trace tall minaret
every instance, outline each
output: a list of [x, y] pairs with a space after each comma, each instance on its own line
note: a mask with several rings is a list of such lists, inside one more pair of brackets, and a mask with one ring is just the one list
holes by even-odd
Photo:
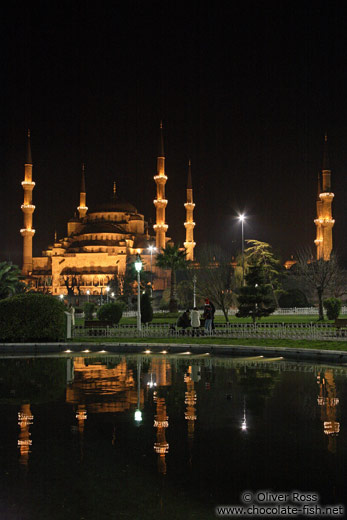
[[168, 226], [165, 222], [165, 209], [168, 202], [165, 198], [165, 185], [168, 177], [165, 174], [165, 159], [163, 138], [162, 121], [160, 124], [160, 143], [159, 154], [157, 160], [157, 175], [153, 177], [157, 186], [157, 198], [153, 201], [156, 208], [156, 223], [153, 227], [156, 234], [156, 247], [159, 252], [165, 248], [166, 240], [166, 234]]
[[85, 165], [83, 162], [82, 167], [81, 187], [80, 192], [80, 204], [77, 209], [78, 209], [80, 219], [82, 219], [86, 215], [88, 208], [86, 205], [86, 198], [85, 177]]
[[35, 229], [32, 228], [33, 218], [33, 214], [35, 207], [32, 203], [32, 194], [35, 184], [32, 180], [32, 162], [30, 138], [30, 130], [28, 130], [27, 147], [27, 153], [25, 167], [24, 181], [21, 182], [24, 192], [24, 201], [21, 207], [24, 215], [24, 225], [20, 232], [23, 238], [23, 262], [22, 273], [27, 276], [32, 270], [32, 239], [35, 233]]
[[194, 231], [195, 223], [193, 219], [193, 213], [195, 206], [193, 199], [192, 179], [191, 172], [191, 162], [189, 159], [188, 169], [187, 194], [187, 201], [184, 205], [186, 212], [186, 221], [184, 225], [186, 229], [186, 241], [184, 242], [184, 246], [187, 252], [186, 259], [193, 261], [194, 259], [194, 248], [196, 244], [193, 237]]
[[331, 173], [328, 155], [327, 134], [325, 134], [324, 143], [323, 162], [321, 176], [318, 176], [318, 189], [317, 212], [317, 217], [314, 222], [317, 230], [315, 243], [317, 248], [317, 260], [321, 259], [329, 261], [333, 245], [332, 236], [332, 231], [335, 221], [332, 217], [332, 203], [334, 195], [331, 191]]

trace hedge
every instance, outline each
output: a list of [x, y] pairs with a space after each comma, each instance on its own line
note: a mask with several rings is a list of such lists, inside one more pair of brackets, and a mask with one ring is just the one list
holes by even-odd
[[5, 342], [42, 342], [63, 340], [65, 337], [65, 318], [64, 311], [66, 310], [64, 304], [56, 298], [50, 295], [46, 295], [35, 293], [27, 293], [8, 298], [0, 301], [0, 341]]

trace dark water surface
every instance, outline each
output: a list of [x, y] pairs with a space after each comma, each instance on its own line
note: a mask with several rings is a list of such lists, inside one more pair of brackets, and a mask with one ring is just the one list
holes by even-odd
[[115, 356], [101, 355], [80, 357], [0, 359], [0, 445], [1, 463], [0, 520], [113, 519], [215, 519], [215, 507], [222, 504], [241, 504], [240, 494], [244, 491], [269, 490], [287, 492], [298, 490], [318, 493], [321, 504], [344, 504], [346, 495], [347, 429], [346, 415], [347, 367], [297, 364], [280, 360], [213, 358], [207, 355], [197, 356], [183, 355], [174, 357], [165, 355]]

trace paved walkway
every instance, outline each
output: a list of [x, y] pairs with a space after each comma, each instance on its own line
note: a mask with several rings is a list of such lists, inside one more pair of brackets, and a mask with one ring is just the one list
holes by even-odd
[[147, 349], [154, 353], [160, 353], [164, 350], [171, 355], [187, 352], [194, 354], [199, 354], [208, 353], [214, 355], [240, 356], [261, 355], [272, 357], [275, 356], [282, 357], [289, 360], [320, 361], [338, 363], [347, 363], [347, 352], [328, 350], [296, 348], [235, 345], [221, 345], [213, 344], [203, 345], [193, 344], [152, 343], [120, 342], [95, 343], [91, 342], [71, 343], [60, 343], [0, 343], [0, 356], [18, 355], [19, 356], [36, 356], [60, 354], [64, 355], [75, 354], [83, 355], [93, 353], [144, 353]]

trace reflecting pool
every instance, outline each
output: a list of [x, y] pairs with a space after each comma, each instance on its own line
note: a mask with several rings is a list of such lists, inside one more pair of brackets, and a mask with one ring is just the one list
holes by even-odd
[[342, 505], [347, 495], [344, 477], [347, 458], [346, 412], [347, 384], [347, 367], [290, 363], [279, 358], [269, 359], [258, 357], [237, 359], [185, 354], [170, 356], [166, 354], [118, 355], [84, 353], [78, 356], [68, 354], [58, 357], [0, 358], [1, 467], [0, 520], [78, 519], [83, 520], [133, 519], [215, 519], [218, 505], [241, 505], [241, 492], [264, 490], [287, 493], [297, 490], [319, 495], [319, 504]]

